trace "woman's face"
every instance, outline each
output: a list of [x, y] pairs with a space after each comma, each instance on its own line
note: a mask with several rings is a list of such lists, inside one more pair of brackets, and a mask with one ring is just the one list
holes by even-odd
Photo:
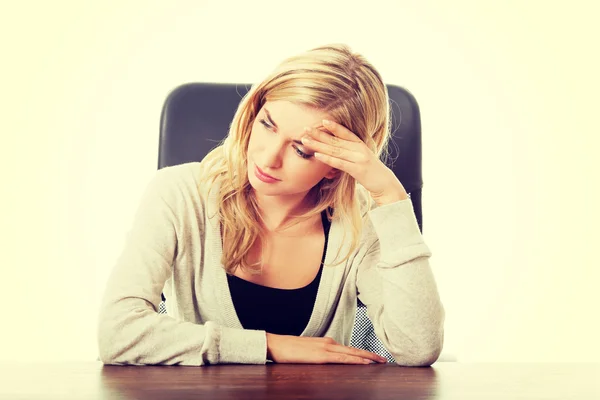
[[[303, 146], [302, 141], [304, 127], [322, 127], [322, 119], [332, 119], [331, 116], [313, 109], [286, 101], [265, 102], [253, 124], [248, 146], [248, 177], [251, 185], [260, 195], [273, 196], [292, 196], [297, 195], [304, 196], [307, 192], [324, 178], [333, 178], [338, 171], [314, 158], [313, 152]], [[266, 178], [260, 173], [268, 174], [276, 180]]]

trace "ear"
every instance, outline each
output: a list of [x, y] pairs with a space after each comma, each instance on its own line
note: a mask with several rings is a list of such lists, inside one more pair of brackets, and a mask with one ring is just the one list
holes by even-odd
[[331, 168], [329, 172], [324, 176], [327, 179], [333, 179], [339, 176], [341, 171], [335, 168]]

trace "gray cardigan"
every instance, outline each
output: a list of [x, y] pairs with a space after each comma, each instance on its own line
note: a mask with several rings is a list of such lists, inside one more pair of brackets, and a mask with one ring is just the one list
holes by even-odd
[[[122, 252], [108, 279], [100, 309], [97, 328], [99, 357], [105, 364], [153, 364], [198, 366], [223, 363], [263, 364], [267, 362], [266, 332], [257, 330], [244, 330], [236, 314], [229, 290], [225, 271], [220, 261], [222, 252], [215, 187], [208, 197], [206, 189], [199, 186], [198, 180], [201, 164], [194, 162], [158, 170], [144, 194]], [[377, 335], [400, 366], [427, 366], [436, 361], [442, 351], [445, 314], [429, 262], [431, 254], [420, 233], [410, 198], [363, 211], [364, 226], [359, 247], [345, 263], [324, 268], [313, 311], [307, 326], [301, 336], [330, 337], [344, 345], [349, 345], [356, 310], [357, 296], [364, 303]], [[325, 263], [331, 263], [340, 248], [343, 257], [350, 241], [343, 241], [343, 227], [334, 217], [330, 230]], [[157, 314], [162, 291], [167, 298], [167, 314]]]

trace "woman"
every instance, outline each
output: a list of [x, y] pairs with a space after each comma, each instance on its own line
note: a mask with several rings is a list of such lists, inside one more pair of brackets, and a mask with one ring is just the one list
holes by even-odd
[[[101, 361], [111, 364], [205, 365], [223, 363], [263, 364], [269, 360], [280, 363], [331, 363], [362, 364], [387, 361], [374, 353], [349, 347], [358, 297], [366, 306], [377, 335], [400, 366], [428, 366], [437, 360], [443, 345], [444, 312], [428, 260], [431, 254], [420, 233], [410, 198], [392, 171], [380, 159], [391, 133], [387, 89], [375, 67], [343, 44], [320, 47], [287, 59], [243, 98], [225, 140], [201, 161], [160, 169], [147, 188], [123, 251], [110, 275], [100, 312], [97, 336]], [[167, 298], [167, 314], [157, 314], [163, 290]]]

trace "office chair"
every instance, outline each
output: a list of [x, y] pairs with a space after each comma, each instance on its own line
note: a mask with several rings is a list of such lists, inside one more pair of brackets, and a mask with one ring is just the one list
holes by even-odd
[[[170, 166], [202, 160], [227, 134], [235, 112], [242, 98], [251, 88], [251, 84], [217, 83], [188, 83], [175, 88], [166, 99], [161, 113], [158, 165], [158, 169]], [[410, 196], [419, 227], [422, 233], [421, 189], [423, 185], [422, 176], [420, 112], [416, 100], [406, 89], [393, 85], [386, 85], [389, 93], [393, 134], [389, 146], [390, 159], [388, 165], [394, 172]], [[395, 362], [393, 357], [376, 336], [371, 322], [366, 313], [366, 306], [359, 300], [350, 346], [371, 351], [387, 358], [389, 362]], [[165, 301], [169, 301], [163, 296], [158, 313], [166, 313]]]

